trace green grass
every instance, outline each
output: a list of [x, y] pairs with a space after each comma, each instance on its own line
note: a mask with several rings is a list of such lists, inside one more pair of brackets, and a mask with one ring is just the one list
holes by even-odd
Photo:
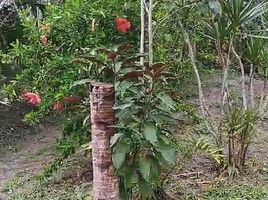
[[268, 187], [256, 187], [244, 185], [240, 186], [228, 186], [220, 184], [219, 184], [207, 191], [202, 199], [205, 200], [267, 200], [268, 198]]
[[63, 187], [55, 189], [51, 187], [45, 186], [41, 184], [36, 187], [31, 193], [21, 192], [14, 193], [12, 194], [10, 199], [13, 200], [35, 200], [39, 199], [46, 200], [90, 200], [92, 199], [89, 193], [88, 192], [88, 185], [83, 184], [78, 186], [73, 186], [73, 188], [72, 189], [64, 188]]
[[46, 200], [91, 200], [91, 184], [87, 183], [81, 183], [73, 185], [63, 182], [59, 184], [55, 184], [51, 178], [40, 181], [33, 179], [25, 179], [22, 177], [20, 178], [16, 177], [6, 184], [3, 190], [5, 192], [10, 196], [10, 200], [35, 200], [39, 199]]

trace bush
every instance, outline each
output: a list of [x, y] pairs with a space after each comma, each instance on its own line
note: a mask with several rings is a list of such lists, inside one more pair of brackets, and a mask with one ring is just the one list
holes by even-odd
[[2, 61], [6, 63], [12, 63], [15, 61], [20, 67], [20, 71], [17, 75], [14, 82], [5, 87], [5, 92], [11, 99], [15, 99], [23, 92], [29, 91], [36, 92], [42, 97], [42, 102], [34, 114], [28, 114], [27, 119], [32, 123], [36, 122], [45, 114], [49, 113], [53, 108], [53, 103], [60, 101], [66, 96], [80, 96], [83, 100], [87, 95], [87, 87], [80, 87], [70, 88], [74, 81], [89, 77], [89, 71], [92, 66], [89, 64], [86, 68], [71, 62], [76, 56], [90, 52], [95, 48], [103, 45], [109, 46], [129, 40], [130, 38], [135, 41], [136, 33], [135, 25], [132, 32], [125, 34], [119, 34], [114, 27], [114, 19], [118, 16], [124, 16], [127, 12], [131, 17], [131, 21], [135, 24], [137, 17], [133, 14], [136, 8], [134, 1], [125, 4], [108, 1], [94, 1], [80, 0], [72, 1], [70, 0], [61, 6], [55, 5], [49, 5], [47, 8], [47, 14], [43, 21], [39, 22], [34, 18], [29, 16], [27, 10], [21, 14], [21, 22], [23, 26], [24, 34], [23, 39], [12, 44], [12, 47], [7, 54], [1, 54]]

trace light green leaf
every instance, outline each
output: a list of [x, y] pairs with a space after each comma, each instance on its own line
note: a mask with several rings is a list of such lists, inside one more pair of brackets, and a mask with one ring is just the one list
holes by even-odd
[[122, 66], [122, 64], [123, 63], [119, 62], [115, 64], [115, 73], [118, 73], [120, 70]]
[[125, 143], [119, 143], [118, 145], [114, 147], [113, 152], [112, 158], [113, 164], [116, 169], [120, 169], [123, 164], [125, 160], [126, 153], [130, 152], [129, 151], [129, 145], [128, 145]]
[[116, 105], [112, 108], [115, 110], [123, 110], [132, 106], [133, 105], [132, 101], [131, 103], [129, 103], [118, 105]]
[[175, 152], [171, 149], [169, 150], [165, 149], [161, 149], [160, 152], [161, 153], [163, 157], [168, 163], [173, 164], [175, 163], [176, 157]]
[[157, 136], [157, 131], [155, 125], [151, 124], [146, 124], [144, 130], [144, 135], [145, 139], [149, 141], [151, 144], [156, 145], [154, 144], [158, 141]]
[[110, 145], [113, 146], [118, 140], [118, 139], [122, 137], [122, 134], [120, 133], [116, 133], [118, 134], [113, 135], [110, 140]]
[[149, 180], [150, 174], [150, 164], [149, 160], [142, 158], [139, 160], [139, 169], [142, 175], [145, 180]]
[[78, 85], [82, 85], [90, 83], [92, 80], [90, 79], [84, 79], [76, 81], [71, 85], [71, 88], [77, 86]]
[[157, 94], [156, 97], [160, 100], [161, 100], [163, 104], [167, 106], [167, 107], [171, 109], [175, 109], [176, 108], [176, 104], [170, 96], [165, 93], [162, 92], [162, 93]]
[[113, 164], [116, 169], [120, 169], [125, 160], [125, 157], [126, 153], [122, 152], [115, 152], [112, 156], [112, 158]]

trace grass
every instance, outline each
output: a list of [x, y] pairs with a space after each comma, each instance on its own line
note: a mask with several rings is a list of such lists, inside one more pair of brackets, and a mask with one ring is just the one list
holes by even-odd
[[218, 184], [208, 190], [202, 199], [205, 200], [267, 200], [268, 198], [268, 187], [258, 186], [252, 187], [254, 186], [240, 185], [233, 185], [235, 186], [230, 185], [226, 185]]
[[[52, 175], [41, 180], [36, 176], [32, 177], [28, 177], [24, 174], [18, 174], [11, 180], [7, 183], [2, 191], [9, 195], [9, 200], [35, 200], [39, 199], [46, 200], [91, 200], [92, 188], [92, 183], [85, 179], [85, 173], [88, 173], [90, 168], [89, 163], [89, 158], [81, 155], [76, 154], [63, 162], [59, 170], [55, 171]], [[42, 152], [39, 152], [38, 159], [40, 158]], [[35, 160], [33, 155], [29, 160]], [[48, 151], [43, 151], [44, 155], [46, 155]]]
[[76, 186], [70, 187], [70, 188], [66, 186], [67, 187], [60, 186], [62, 187], [56, 187], [54, 188], [53, 186], [42, 183], [38, 183], [40, 184], [36, 185], [32, 192], [27, 193], [27, 192], [13, 192], [10, 199], [15, 200], [35, 200], [39, 199], [46, 200], [90, 200], [92, 199], [89, 193], [89, 185], [87, 184], [83, 184]]

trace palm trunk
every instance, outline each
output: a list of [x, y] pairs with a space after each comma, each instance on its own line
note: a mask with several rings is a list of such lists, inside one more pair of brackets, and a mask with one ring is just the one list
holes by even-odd
[[92, 89], [90, 95], [91, 116], [92, 138], [92, 147], [93, 177], [93, 200], [119, 200], [119, 181], [114, 169], [112, 162], [112, 150], [110, 146], [110, 139], [116, 130], [113, 127], [115, 123], [115, 113], [113, 109], [114, 104], [115, 100], [114, 93], [114, 89], [113, 85], [102, 83], [97, 83], [92, 86]]

